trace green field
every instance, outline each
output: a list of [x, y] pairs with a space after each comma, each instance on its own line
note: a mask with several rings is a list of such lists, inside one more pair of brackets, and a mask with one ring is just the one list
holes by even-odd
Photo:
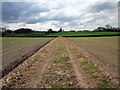
[[92, 35], [109, 35], [116, 34], [120, 34], [120, 32], [97, 32], [87, 31], [84, 31], [80, 32], [65, 32], [51, 33], [46, 35], [45, 32], [40, 32], [26, 33], [16, 34], [16, 36], [56, 36], [60, 37], [65, 36], [79, 36]]
[[48, 36], [59, 36], [57, 37], [66, 36], [78, 36], [91, 35], [107, 35], [116, 34], [120, 34], [119, 32], [93, 32], [87, 31], [89, 32], [84, 31], [86, 32], [82, 31], [84, 32], [62, 32], [49, 34]]

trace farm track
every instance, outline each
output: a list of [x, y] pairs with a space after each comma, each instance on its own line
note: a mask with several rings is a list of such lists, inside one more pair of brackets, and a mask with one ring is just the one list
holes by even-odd
[[[72, 65], [77, 77], [77, 79], [79, 83], [79, 86], [80, 84], [82, 88], [94, 88], [95, 87], [94, 84], [95, 86], [95, 81], [93, 81], [95, 79], [91, 78], [91, 80], [89, 76], [87, 76], [87, 73], [82, 69], [84, 68], [80, 68], [80, 63], [78, 58], [76, 58], [77, 51], [79, 54], [79, 52], [68, 40], [64, 38], [64, 41], [69, 54], [69, 56], [71, 60], [71, 65]], [[82, 59], [84, 58], [79, 58]], [[91, 82], [92, 79], [92, 83]]]
[[[27, 60], [17, 67], [2, 79], [3, 83], [3, 88], [97, 88], [101, 85], [98, 84], [104, 83], [103, 81], [105, 81], [105, 84], [106, 87], [110, 87], [111, 88], [116, 87], [107, 77], [103, 78], [99, 77], [102, 76], [104, 77], [104, 75], [102, 75], [100, 70], [93, 65], [88, 61], [86, 59], [79, 51], [68, 39], [64, 38], [57, 38], [53, 40], [44, 47], [42, 48], [32, 56], [29, 58]], [[90, 63], [88, 68], [87, 64], [82, 65], [83, 61], [84, 62]], [[90, 65], [92, 65], [92, 69], [90, 66]]]

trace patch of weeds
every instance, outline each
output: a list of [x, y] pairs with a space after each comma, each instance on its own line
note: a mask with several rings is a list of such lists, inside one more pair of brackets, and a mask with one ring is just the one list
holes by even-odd
[[52, 61], [55, 63], [61, 63], [62, 62], [60, 58], [54, 58]]
[[76, 57], [78, 58], [82, 58], [84, 56], [82, 54], [78, 52], [77, 54], [76, 52]]
[[71, 88], [69, 86], [63, 85], [52, 85], [51, 88]]
[[50, 74], [51, 73], [47, 71], [45, 72], [42, 73], [46, 75]]
[[89, 64], [88, 61], [83, 61], [82, 60], [81, 65], [85, 65]]
[[57, 47], [57, 48], [54, 53], [56, 54], [54, 55], [61, 55], [65, 49], [65, 47], [61, 46], [59, 47]]
[[54, 55], [55, 54], [56, 55], [60, 55], [64, 52], [59, 51], [55, 51]]
[[94, 69], [94, 70], [98, 68], [96, 67], [88, 62], [89, 61], [83, 61], [82, 60], [81, 65], [85, 65], [87, 69]]
[[104, 76], [96, 76], [97, 79], [102, 80], [104, 79]]
[[97, 88], [110, 88], [112, 85], [108, 82], [110, 81], [106, 81], [108, 80], [104, 77], [106, 76], [95, 75], [95, 78], [99, 81], [101, 82], [97, 84]]
[[99, 71], [99, 69], [97, 67], [87, 61], [82, 61], [81, 64], [82, 66], [83, 64], [88, 71], [88, 72], [92, 72], [91, 73], [100, 83], [97, 84], [97, 88], [108, 88], [112, 87], [112, 83], [111, 85], [109, 81], [108, 82], [105, 76], [100, 76], [99, 74], [101, 73], [97, 71]]
[[86, 68], [87, 66], [87, 69], [97, 69], [97, 67], [95, 67], [95, 66], [91, 64], [87, 64]]
[[109, 88], [110, 86], [111, 85], [107, 82], [103, 82], [105, 81], [98, 83], [97, 87], [100, 88]]
[[65, 47], [63, 46], [61, 46], [57, 48], [57, 50], [62, 51], [64, 51]]
[[54, 58], [52, 61], [55, 63], [65, 64], [69, 59], [69, 57], [61, 57], [59, 58]]

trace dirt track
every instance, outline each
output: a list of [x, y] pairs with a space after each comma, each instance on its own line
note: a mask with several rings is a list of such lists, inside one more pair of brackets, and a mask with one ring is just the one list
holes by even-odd
[[68, 40], [65, 38], [57, 38], [55, 39], [42, 48], [31, 57], [27, 59], [27, 60], [17, 67], [11, 72], [6, 76], [3, 79], [3, 87], [6, 88], [100, 88], [110, 88], [108, 87], [113, 88], [118, 86], [108, 77], [103, 74], [100, 69], [90, 62], [86, 60], [85, 56], [81, 54], [77, 48]]

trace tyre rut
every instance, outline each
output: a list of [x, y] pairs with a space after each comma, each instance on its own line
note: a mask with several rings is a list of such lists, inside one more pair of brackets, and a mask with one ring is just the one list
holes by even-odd
[[[69, 54], [69, 56], [71, 60], [71, 62], [70, 62], [73, 68], [75, 73], [80, 86], [82, 87], [80, 88], [91, 88], [96, 87], [94, 85], [96, 84], [92, 84], [90, 80], [89, 82], [89, 79], [86, 78], [88, 78], [87, 73], [86, 74], [82, 68], [80, 68], [80, 63], [76, 57], [75, 56], [76, 53], [75, 53], [71, 51], [77, 50], [79, 52], [65, 37], [63, 40], [63, 41], [66, 46], [67, 50]], [[89, 78], [90, 78], [90, 77], [89, 76]], [[93, 81], [93, 80], [92, 79], [92, 81]]]

